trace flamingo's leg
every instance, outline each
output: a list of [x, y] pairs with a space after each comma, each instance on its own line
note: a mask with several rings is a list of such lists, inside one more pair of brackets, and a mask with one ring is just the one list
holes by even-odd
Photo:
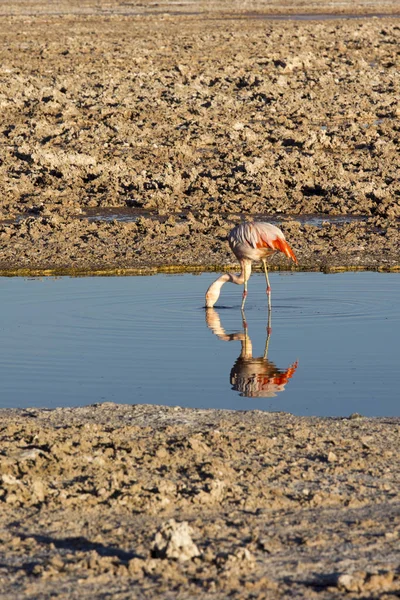
[[242, 351], [241, 356], [245, 357], [249, 357], [249, 352], [250, 350], [250, 358], [252, 354], [252, 349], [251, 342], [248, 335], [248, 326], [244, 310], [242, 307], [242, 320], [244, 332], [244, 339], [242, 342]]
[[243, 311], [247, 295], [247, 280], [245, 280], [244, 283], [244, 289], [242, 298], [242, 302], [241, 307], [242, 311]]
[[267, 287], [266, 291], [268, 298], [268, 307], [270, 313], [271, 311], [271, 288], [269, 280], [268, 271], [266, 261], [265, 259], [262, 259], [266, 279]]
[[248, 326], [245, 314], [243, 307], [241, 311], [242, 315], [242, 322], [245, 333], [247, 336], [247, 332]]
[[268, 353], [270, 338], [272, 330], [271, 321], [271, 316], [272, 312], [273, 311], [269, 310], [268, 315], [267, 334], [264, 353], [264, 359], [267, 359], [268, 357]]

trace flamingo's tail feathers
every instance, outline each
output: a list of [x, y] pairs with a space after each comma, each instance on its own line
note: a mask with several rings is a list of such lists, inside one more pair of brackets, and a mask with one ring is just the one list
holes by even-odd
[[289, 379], [292, 378], [296, 370], [298, 365], [298, 361], [296, 361], [293, 365], [289, 366], [287, 370], [285, 372], [275, 375], [272, 379], [273, 383], [277, 385], [286, 385]]
[[297, 265], [298, 261], [292, 249], [286, 241], [286, 240], [278, 237], [273, 241], [273, 245], [274, 249], [278, 250], [284, 253], [287, 257], [292, 259]]

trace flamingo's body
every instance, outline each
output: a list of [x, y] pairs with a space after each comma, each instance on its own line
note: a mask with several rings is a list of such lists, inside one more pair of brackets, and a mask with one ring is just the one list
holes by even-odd
[[211, 284], [206, 293], [206, 307], [209, 308], [213, 307], [219, 296], [222, 285], [229, 281], [236, 284], [244, 285], [242, 304], [243, 309], [247, 293], [247, 282], [251, 274], [252, 261], [263, 261], [267, 284], [267, 291], [270, 306], [270, 287], [266, 263], [266, 259], [276, 251], [280, 251], [297, 263], [297, 259], [293, 251], [285, 239], [283, 232], [277, 227], [269, 223], [259, 222], [245, 222], [238, 225], [231, 230], [228, 237], [228, 241], [231, 249], [237, 258], [241, 265], [241, 274], [237, 275], [226, 273], [219, 277], [216, 281]]

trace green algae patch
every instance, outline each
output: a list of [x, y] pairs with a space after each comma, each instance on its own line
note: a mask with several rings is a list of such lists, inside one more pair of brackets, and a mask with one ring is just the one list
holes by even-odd
[[[77, 277], [102, 276], [102, 277], [113, 276], [145, 276], [161, 274], [175, 274], [190, 273], [197, 274], [209, 272], [217, 272], [236, 271], [240, 268], [237, 264], [219, 265], [193, 265], [168, 265], [118, 268], [112, 267], [79, 269], [75, 268], [7, 268], [0, 269], [0, 276], [7, 277], [58, 277], [62, 276]], [[374, 267], [350, 265], [346, 266], [336, 265], [329, 265], [317, 266], [307, 265], [303, 267], [299, 267], [280, 265], [269, 265], [269, 271], [278, 272], [318, 272], [331, 273], [372, 271], [385, 272], [400, 272], [400, 265], [387, 266], [383, 265]], [[255, 265], [253, 269], [254, 272], [263, 272], [262, 267]]]
[[382, 272], [400, 272], [400, 265], [395, 265], [389, 266], [385, 265], [373, 267], [348, 265], [349, 266], [327, 266], [322, 269], [325, 273], [329, 274], [330, 273], [353, 272], [373, 271]]
[[67, 276], [74, 277], [97, 276], [144, 276], [162, 274], [196, 273], [207, 272], [218, 272], [225, 269], [238, 269], [237, 265], [233, 267], [212, 266], [206, 267], [202, 265], [190, 265], [186, 266], [178, 265], [165, 265], [161, 266], [155, 266], [116, 268], [112, 267], [96, 268], [83, 268], [79, 269], [75, 268], [46, 268], [42, 269], [38, 268], [20, 268], [0, 269], [0, 276], [9, 277], [48, 277]]

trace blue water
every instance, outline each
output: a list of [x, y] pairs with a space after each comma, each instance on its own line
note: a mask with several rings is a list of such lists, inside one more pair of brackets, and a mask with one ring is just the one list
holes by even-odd
[[267, 303], [264, 277], [258, 273], [251, 277], [246, 305], [247, 337], [244, 332], [240, 308], [242, 288], [228, 283], [223, 288], [215, 312], [205, 313], [203, 293], [217, 274], [132, 277], [45, 278], [41, 279], [0, 278], [0, 331], [2, 338], [0, 353], [0, 407], [48, 407], [85, 405], [99, 402], [144, 403], [210, 408], [280, 410], [300, 415], [345, 416], [355, 412], [370, 416], [400, 416], [399, 404], [400, 275], [362, 272], [328, 275], [317, 273], [272, 273], [272, 329], [266, 358], [264, 354], [267, 332]]

